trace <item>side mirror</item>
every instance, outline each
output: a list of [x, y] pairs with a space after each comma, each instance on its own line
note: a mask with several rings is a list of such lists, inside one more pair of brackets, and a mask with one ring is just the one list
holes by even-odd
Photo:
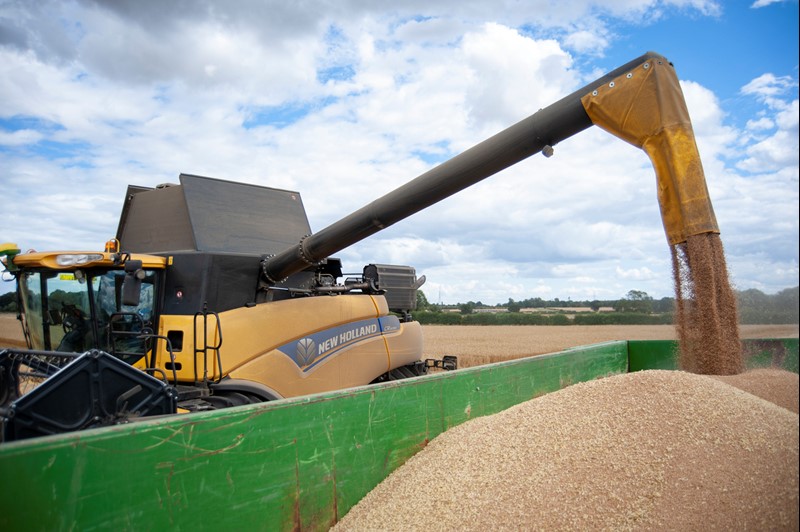
[[142, 267], [142, 261], [138, 260], [127, 260], [124, 265], [125, 273], [122, 289], [122, 305], [127, 306], [138, 306], [140, 302], [141, 289], [142, 281], [146, 275]]

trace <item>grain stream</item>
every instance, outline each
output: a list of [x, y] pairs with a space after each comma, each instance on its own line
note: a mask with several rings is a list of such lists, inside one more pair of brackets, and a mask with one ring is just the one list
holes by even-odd
[[671, 247], [676, 304], [675, 321], [679, 343], [679, 365], [683, 370], [701, 374], [718, 375], [732, 375], [742, 372], [745, 366], [739, 338], [738, 315], [735, 295], [730, 284], [721, 238], [715, 233], [703, 233], [689, 237], [685, 243]]
[[798, 454], [797, 375], [781, 370], [737, 375], [735, 384], [757, 390], [765, 385], [794, 389], [794, 412], [713, 377], [678, 371], [649, 370], [580, 383], [515, 406], [494, 415], [474, 419], [443, 433], [375, 488], [338, 523], [333, 530], [655, 530], [798, 530]]

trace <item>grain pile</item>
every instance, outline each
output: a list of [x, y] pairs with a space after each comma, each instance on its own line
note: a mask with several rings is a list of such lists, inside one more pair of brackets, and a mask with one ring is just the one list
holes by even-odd
[[730, 285], [721, 239], [717, 233], [703, 233], [688, 237], [687, 242], [671, 247], [676, 304], [675, 322], [680, 346], [679, 363], [681, 369], [695, 373], [713, 375], [732, 375], [742, 372], [744, 365], [739, 337], [738, 318], [735, 295]]
[[761, 368], [749, 371], [743, 374], [727, 376], [715, 376], [714, 378], [731, 385], [737, 388], [778, 405], [797, 414], [799, 409], [800, 397], [798, 390], [800, 389], [799, 383], [800, 377], [795, 373], [773, 368]]
[[[676, 371], [653, 370], [616, 376], [574, 385], [489, 416], [475, 419], [444, 432], [379, 485], [344, 517], [334, 530], [398, 530], [665, 529], [680, 530], [713, 529], [798, 529], [798, 414], [711, 377]], [[775, 370], [770, 382], [788, 380], [797, 395], [797, 375]], [[747, 383], [749, 374], [741, 374], [739, 383]], [[750, 388], [760, 388], [756, 378]]]

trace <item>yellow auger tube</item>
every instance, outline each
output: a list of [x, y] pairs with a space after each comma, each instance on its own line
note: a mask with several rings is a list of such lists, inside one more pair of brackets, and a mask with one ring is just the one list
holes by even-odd
[[705, 233], [720, 233], [709, 196], [702, 166], [686, 104], [674, 68], [664, 59], [652, 58], [585, 95], [580, 99], [593, 124], [642, 149], [647, 153], [655, 169], [658, 186], [658, 198], [667, 239], [671, 245], [682, 243], [690, 236]]

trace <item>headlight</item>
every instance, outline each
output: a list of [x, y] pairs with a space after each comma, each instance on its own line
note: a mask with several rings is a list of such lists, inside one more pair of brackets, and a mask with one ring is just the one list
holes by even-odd
[[63, 254], [56, 257], [56, 264], [60, 266], [69, 266], [86, 264], [92, 262], [102, 260], [104, 255], [100, 254]]

